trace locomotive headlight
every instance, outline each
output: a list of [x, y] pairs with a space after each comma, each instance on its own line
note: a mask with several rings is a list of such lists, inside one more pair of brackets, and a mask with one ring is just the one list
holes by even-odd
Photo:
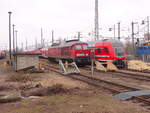
[[81, 56], [79, 57], [84, 56], [88, 56], [88, 54], [78, 54], [75, 56]]
[[77, 54], [77, 56], [84, 56], [84, 54]]

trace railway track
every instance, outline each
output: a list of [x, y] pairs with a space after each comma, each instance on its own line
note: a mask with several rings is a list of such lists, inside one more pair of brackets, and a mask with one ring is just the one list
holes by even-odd
[[150, 82], [150, 76], [144, 75], [145, 74], [136, 73], [132, 73], [125, 71], [119, 71], [121, 70], [114, 72], [107, 72], [110, 73], [114, 73], [116, 75], [128, 78], [136, 79], [137, 80]]
[[[106, 90], [110, 92], [114, 95], [120, 93], [130, 91], [136, 91], [141, 89], [133, 87], [132, 87], [124, 85], [117, 83], [112, 82], [107, 80], [99, 79], [94, 77], [88, 76], [84, 74], [76, 74], [64, 75], [60, 72], [58, 67], [52, 66], [48, 64], [43, 64], [43, 66], [44, 68], [57, 73], [60, 75], [68, 77], [74, 80], [77, 80], [88, 84], [92, 86], [96, 87], [101, 90], [104, 89], [102, 90]], [[147, 97], [135, 97], [131, 99], [133, 100], [142, 103], [142, 105], [147, 106], [149, 106], [150, 104], [150, 99]], [[149, 107], [148, 109], [150, 109]]]
[[[119, 70], [117, 71], [111, 72], [107, 72], [107, 74], [111, 74], [112, 76], [112, 74], [116, 76], [127, 78], [129, 78], [142, 81], [150, 82], [150, 74], [148, 74], [140, 72], [134, 72], [127, 70]], [[90, 67], [86, 67], [82, 69], [89, 70], [90, 70]], [[105, 73], [106, 72], [102, 72], [100, 71], [95, 69], [94, 71], [97, 72]]]

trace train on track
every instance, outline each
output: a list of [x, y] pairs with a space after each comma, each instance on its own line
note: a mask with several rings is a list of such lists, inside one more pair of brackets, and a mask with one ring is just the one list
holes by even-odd
[[53, 59], [59, 59], [71, 61], [75, 61], [78, 64], [83, 64], [83, 65], [88, 63], [89, 61], [89, 54], [88, 45], [87, 43], [76, 40], [71, 40], [67, 41], [63, 41], [62, 43], [58, 44], [54, 44], [49, 48], [48, 49], [48, 57], [50, 60]]
[[66, 60], [70, 61], [74, 61], [78, 64], [84, 64], [82, 65], [89, 64], [90, 62], [94, 52], [94, 58], [99, 61], [102, 62], [110, 62], [114, 63], [117, 67], [121, 67], [121, 68], [125, 67], [125, 63], [126, 55], [125, 49], [122, 43], [118, 40], [101, 40], [90, 42], [82, 42], [78, 40], [70, 40], [68, 41], [64, 41], [60, 43], [56, 43], [52, 44], [49, 48], [45, 49], [38, 49], [30, 51], [26, 51], [26, 52], [33, 53], [41, 53], [41, 56], [39, 57], [47, 58], [50, 60], [56, 60], [60, 59], [64, 61]]
[[118, 67], [124, 68], [125, 67], [125, 63], [126, 55], [125, 49], [123, 45], [123, 43], [118, 40], [110, 39], [106, 39], [105, 40], [101, 40], [89, 42], [88, 41], [88, 45], [90, 56], [92, 56], [92, 50], [94, 53], [95, 59], [101, 62], [111, 62], [117, 66]]

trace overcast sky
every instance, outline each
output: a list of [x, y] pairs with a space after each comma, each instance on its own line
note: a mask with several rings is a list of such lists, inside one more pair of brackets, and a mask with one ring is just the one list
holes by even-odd
[[[94, 6], [95, 0], [0, 0], [0, 43], [1, 45], [9, 43], [8, 42], [8, 11], [12, 11], [12, 24], [14, 23], [16, 26], [17, 31], [18, 29], [18, 37], [19, 43], [24, 42], [25, 44], [25, 39], [27, 38], [30, 43], [34, 43], [35, 38], [37, 38], [40, 43], [40, 29], [43, 28], [43, 37], [44, 37], [46, 41], [51, 40], [51, 30], [53, 29], [55, 32], [55, 37], [58, 38], [62, 37], [63, 38], [69, 37], [75, 35], [77, 31], [81, 31], [83, 35], [86, 35], [93, 30], [94, 26]], [[141, 21], [141, 20], [146, 18], [146, 16], [149, 16], [150, 9], [149, 7], [150, 1], [148, 0], [99, 0], [99, 18], [100, 28], [105, 29], [105, 30], [120, 21], [122, 26], [125, 27], [130, 27], [131, 21]], [[105, 31], [100, 31], [100, 34], [103, 35]], [[111, 35], [111, 33], [107, 34]], [[113, 37], [113, 32], [112, 35]]]

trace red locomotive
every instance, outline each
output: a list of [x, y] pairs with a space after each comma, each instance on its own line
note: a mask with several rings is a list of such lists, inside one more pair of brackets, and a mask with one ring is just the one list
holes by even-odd
[[68, 41], [65, 41], [59, 44], [53, 44], [48, 50], [48, 58], [51, 59], [59, 59], [71, 61], [75, 61], [78, 64], [87, 64], [89, 61], [89, 51], [87, 45], [88, 47], [88, 44], [83, 42], [81, 42], [77, 40], [72, 40]]
[[88, 45], [89, 50], [90, 48], [90, 56], [93, 54], [91, 54], [93, 50], [94, 52], [95, 59], [96, 59], [102, 62], [112, 62], [118, 67], [125, 67], [125, 63], [124, 60], [126, 59], [126, 55], [124, 47], [122, 43], [118, 40], [111, 40], [105, 39], [107, 40], [101, 40], [93, 42], [89, 42]]
[[127, 58], [126, 57], [125, 49], [122, 43], [118, 40], [110, 40], [106, 39], [108, 40], [102, 40], [85, 43], [86, 42], [81, 42], [77, 40], [75, 40], [65, 41], [60, 43], [56, 43], [52, 44], [48, 49], [41, 48], [43, 49], [38, 49], [34, 50], [26, 51], [26, 53], [41, 53], [41, 55], [40, 57], [48, 58], [51, 60], [56, 60], [60, 59], [64, 61], [65, 60], [71, 61], [75, 61], [76, 63], [81, 65], [82, 64], [89, 64], [90, 60], [89, 60], [92, 55], [92, 51], [94, 51], [94, 53], [95, 59], [96, 59], [102, 62], [112, 62], [118, 67], [125, 67], [125, 62], [123, 61]]

